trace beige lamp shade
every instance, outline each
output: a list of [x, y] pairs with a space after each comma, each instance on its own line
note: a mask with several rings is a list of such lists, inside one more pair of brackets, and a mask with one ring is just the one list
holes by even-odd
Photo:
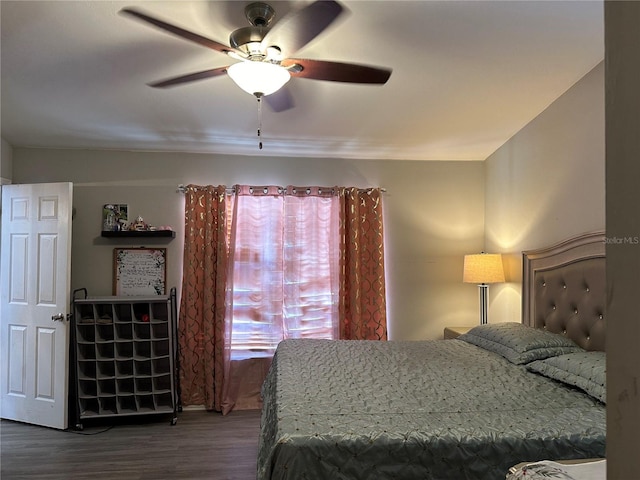
[[477, 254], [465, 255], [464, 259], [463, 282], [468, 283], [484, 284], [505, 282], [505, 278], [501, 254], [486, 254]]

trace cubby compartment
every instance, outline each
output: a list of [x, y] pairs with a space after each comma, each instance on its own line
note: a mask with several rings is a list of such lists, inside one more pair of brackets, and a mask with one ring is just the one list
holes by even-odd
[[152, 378], [153, 392], [156, 393], [171, 393], [171, 376], [168, 372], [166, 375], [155, 376]]
[[78, 359], [77, 364], [78, 369], [77, 373], [78, 379], [80, 381], [85, 379], [89, 379], [96, 380], [96, 364], [95, 360]]
[[168, 322], [170, 313], [169, 309], [167, 305], [158, 303], [153, 303], [155, 304], [151, 304], [151, 322]]
[[149, 304], [145, 302], [144, 303], [136, 303], [132, 304], [133, 309], [134, 321], [146, 323], [150, 322], [150, 308]]
[[134, 339], [139, 340], [149, 340], [151, 335], [150, 323], [142, 322], [140, 323], [134, 323], [133, 327], [134, 333]]
[[152, 323], [151, 327], [152, 333], [154, 339], [169, 339], [169, 325], [165, 323]]
[[147, 395], [136, 395], [136, 402], [138, 411], [143, 412], [155, 412], [155, 406], [154, 402], [153, 395], [149, 394]]
[[151, 370], [151, 359], [145, 359], [143, 360], [134, 360], [134, 377], [150, 377], [152, 373]]
[[78, 396], [81, 398], [93, 398], [97, 397], [97, 382], [93, 379], [81, 379], [78, 383]]
[[113, 415], [117, 414], [117, 402], [115, 396], [108, 397], [99, 397], [99, 415]]
[[105, 416], [136, 415], [155, 413], [174, 413], [173, 423], [175, 423], [178, 402], [175, 371], [176, 341], [176, 317], [175, 288], [169, 296], [129, 297], [108, 297], [75, 299], [73, 316], [75, 376], [78, 426], [84, 418]]
[[77, 324], [91, 323], [95, 323], [95, 318], [93, 304], [86, 304], [84, 305], [80, 305], [78, 309], [76, 309]]
[[107, 359], [105, 360], [113, 359], [115, 351], [113, 342], [103, 342], [99, 343], [96, 343], [96, 359], [101, 360]]
[[79, 398], [80, 416], [83, 417], [91, 417], [99, 415], [99, 403], [97, 398]]
[[112, 304], [94, 304], [95, 316], [95, 322], [101, 324], [108, 324], [113, 323], [113, 309]]
[[133, 395], [135, 392], [135, 382], [133, 378], [124, 378], [122, 379], [118, 379], [116, 384], [118, 396], [127, 395]]
[[110, 322], [109, 324], [95, 324], [96, 332], [96, 342], [104, 342], [113, 341], [115, 337], [114, 336], [114, 331], [113, 326]]
[[82, 360], [96, 360], [96, 347], [94, 343], [78, 343], [78, 358]]
[[115, 340], [133, 340], [133, 327], [131, 322], [119, 322], [114, 325], [115, 329]]
[[78, 324], [76, 331], [77, 337], [76, 341], [79, 343], [95, 343], [95, 327], [93, 323], [88, 324]]
[[152, 367], [152, 372], [154, 376], [160, 375], [167, 374], [171, 372], [171, 363], [169, 357], [162, 358], [152, 359], [151, 363]]
[[115, 316], [116, 322], [131, 322], [133, 318], [133, 314], [132, 305], [129, 303], [113, 303], [113, 309]]
[[168, 356], [170, 351], [168, 342], [164, 340], [153, 340], [151, 343], [151, 355], [153, 358], [162, 357]]
[[134, 373], [133, 364], [133, 360], [116, 360], [116, 378], [124, 378], [133, 377]]
[[100, 379], [107, 378], [115, 378], [115, 364], [114, 360], [100, 360], [96, 362], [97, 369], [97, 373], [96, 378]]
[[118, 414], [133, 414], [137, 413], [137, 406], [136, 401], [134, 395], [127, 395], [125, 396], [118, 396], [117, 402], [118, 408]]
[[98, 380], [98, 392], [101, 397], [114, 396], [116, 392], [116, 379], [104, 379], [102, 380]]
[[150, 341], [134, 341], [134, 358], [139, 359], [147, 359], [151, 358], [151, 345]]
[[167, 411], [172, 409], [173, 401], [171, 393], [167, 392], [162, 394], [154, 395], [154, 407], [158, 410], [163, 410]]
[[117, 341], [115, 344], [115, 358], [119, 360], [129, 359], [133, 358], [133, 341]]
[[152, 379], [149, 377], [144, 378], [140, 378], [136, 377], [135, 380], [135, 390], [137, 394], [143, 394], [152, 393]]

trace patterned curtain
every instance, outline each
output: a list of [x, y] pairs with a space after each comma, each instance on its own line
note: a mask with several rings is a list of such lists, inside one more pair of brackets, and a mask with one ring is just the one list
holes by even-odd
[[343, 203], [341, 223], [344, 242], [341, 259], [343, 274], [340, 279], [340, 338], [358, 340], [387, 340], [384, 259], [381, 189], [369, 189], [363, 190], [350, 187], [343, 190]]
[[227, 205], [225, 187], [202, 187], [190, 185], [185, 188], [185, 237], [182, 288], [178, 330], [181, 398], [184, 405], [203, 405], [208, 409], [221, 410], [224, 371], [229, 367], [224, 348], [225, 328], [225, 301], [227, 263], [226, 212]]
[[[231, 361], [231, 310], [233, 306], [233, 266], [229, 258], [237, 256], [232, 241], [238, 235], [231, 222], [238, 204], [234, 196], [227, 193], [226, 186], [200, 186], [190, 185], [185, 188], [185, 237], [182, 287], [178, 331], [181, 398], [183, 405], [204, 405], [206, 409], [227, 412], [236, 405], [239, 384], [232, 379], [239, 377], [259, 379], [252, 382], [259, 386], [269, 364], [259, 359]], [[341, 339], [364, 339], [387, 340], [381, 191], [378, 189], [341, 188], [338, 224], [340, 240], [338, 289], [339, 335]], [[260, 397], [253, 394], [247, 398]]]

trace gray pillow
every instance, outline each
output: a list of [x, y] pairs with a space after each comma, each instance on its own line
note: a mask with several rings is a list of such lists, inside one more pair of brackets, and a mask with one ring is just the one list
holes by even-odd
[[590, 352], [584, 352], [568, 354], [532, 362], [525, 367], [528, 369], [553, 379], [581, 389], [593, 397], [606, 404], [606, 356], [605, 352], [594, 351]]
[[550, 357], [570, 353], [585, 351], [568, 338], [561, 335], [538, 329], [514, 322], [481, 325], [474, 328], [457, 338], [498, 354], [515, 364], [523, 364]]

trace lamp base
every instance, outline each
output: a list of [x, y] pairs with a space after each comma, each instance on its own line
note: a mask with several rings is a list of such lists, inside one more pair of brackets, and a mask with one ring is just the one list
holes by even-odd
[[480, 315], [479, 319], [480, 321], [480, 325], [484, 325], [488, 323], [488, 294], [489, 284], [479, 284], [479, 297]]

